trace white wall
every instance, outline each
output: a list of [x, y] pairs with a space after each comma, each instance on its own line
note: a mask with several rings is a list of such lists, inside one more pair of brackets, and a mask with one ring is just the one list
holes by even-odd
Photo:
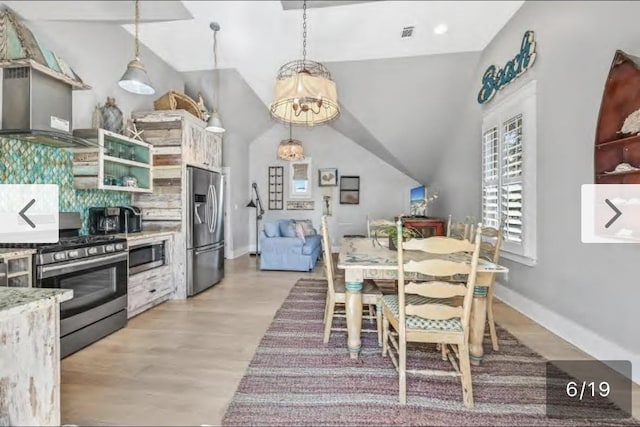
[[[640, 11], [640, 2], [568, 2], [526, 2], [482, 54], [476, 74], [476, 85], [468, 96], [470, 121], [467, 140], [456, 143], [460, 149], [451, 147], [440, 164], [454, 166], [461, 153], [478, 163], [458, 169], [441, 168], [435, 180], [463, 190], [455, 196], [475, 201], [473, 207], [454, 204], [452, 213], [461, 218], [473, 212], [480, 212], [480, 113], [476, 98], [483, 72], [490, 64], [503, 65], [518, 52], [525, 30], [535, 30], [537, 57], [534, 67], [497, 95], [487, 108], [532, 79], [537, 79], [537, 233], [538, 261], [536, 266], [530, 267], [503, 259], [503, 263], [511, 269], [507, 279], [500, 278], [504, 285], [497, 294], [546, 327], [599, 359], [629, 359], [640, 364], [640, 316], [637, 309], [640, 293], [637, 266], [640, 252], [635, 244], [582, 244], [580, 234], [580, 185], [593, 183], [593, 158], [595, 129], [603, 88], [616, 48], [636, 56], [640, 54], [640, 27], [636, 24]], [[640, 372], [636, 369], [633, 376], [640, 382]]]
[[[272, 211], [268, 210], [267, 178], [269, 166], [283, 166], [285, 173], [284, 201], [286, 206], [288, 191], [289, 162], [278, 160], [276, 153], [279, 142], [289, 137], [289, 130], [280, 124], [276, 124], [250, 144], [250, 180], [257, 183], [265, 209], [264, 222], [282, 218], [311, 219], [315, 227], [319, 230], [324, 193], [331, 195], [333, 204], [332, 215], [329, 224], [333, 240], [336, 245], [343, 234], [366, 234], [366, 216], [391, 219], [398, 214], [409, 212], [409, 189], [420, 184], [402, 173], [330, 127], [324, 126], [311, 129], [303, 128], [294, 128], [293, 137], [302, 141], [305, 151], [305, 156], [312, 159], [312, 175], [313, 179], [312, 198], [315, 202], [315, 211], [302, 211], [290, 210]], [[339, 205], [339, 187], [318, 187], [318, 168], [329, 168], [336, 167], [339, 175], [360, 175], [360, 205]], [[255, 245], [255, 215], [250, 215], [249, 228], [251, 235], [251, 244]]]
[[[406, 171], [408, 175], [423, 183], [431, 184], [444, 150], [448, 148], [459, 129], [468, 126], [468, 117], [463, 113], [468, 103], [467, 94], [474, 79], [474, 71], [481, 52], [463, 52], [458, 53], [339, 62], [334, 62], [327, 64], [338, 87], [341, 106], [350, 113], [342, 116], [333, 126], [345, 135], [393, 165], [400, 164], [399, 169]], [[444, 37], [456, 37], [452, 32]]]
[[118, 86], [118, 82], [125, 70], [128, 62], [133, 58], [134, 37], [116, 23], [38, 21], [25, 23], [47, 46], [63, 58], [91, 89], [87, 90], [77, 90], [73, 92], [73, 129], [91, 128], [91, 117], [96, 104], [103, 104], [108, 96], [115, 98], [118, 106], [123, 112], [125, 124], [132, 111], [142, 110], [147, 111], [153, 110], [153, 101], [171, 89], [182, 92], [184, 88], [184, 81], [180, 74], [141, 44], [141, 59], [156, 90], [156, 94], [151, 96], [137, 95], [126, 92]]

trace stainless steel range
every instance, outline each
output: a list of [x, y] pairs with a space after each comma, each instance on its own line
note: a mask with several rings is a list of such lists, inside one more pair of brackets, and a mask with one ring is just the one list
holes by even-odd
[[20, 247], [32, 247], [38, 250], [34, 256], [35, 286], [45, 288], [58, 288], [71, 289], [75, 292], [72, 299], [61, 304], [61, 320], [60, 324], [61, 342], [61, 358], [66, 356], [125, 326], [127, 321], [128, 254], [126, 239], [109, 236], [78, 236], [81, 225], [80, 215], [76, 213], [60, 213], [60, 239], [58, 243], [29, 245], [9, 244], [3, 246]]

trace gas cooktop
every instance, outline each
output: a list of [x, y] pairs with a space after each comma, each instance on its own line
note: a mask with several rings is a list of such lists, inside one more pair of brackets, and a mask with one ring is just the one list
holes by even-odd
[[106, 244], [111, 243], [118, 243], [125, 242], [127, 239], [113, 236], [94, 235], [96, 236], [83, 236], [61, 237], [59, 241], [55, 243], [4, 243], [0, 244], [0, 247], [7, 248], [28, 248], [37, 249], [39, 253], [44, 253], [66, 249], [73, 249]]
[[36, 249], [35, 264], [41, 265], [73, 260], [73, 259], [93, 257], [111, 253], [123, 252], [127, 250], [127, 239], [113, 236], [74, 236], [72, 237], [61, 237], [57, 243], [30, 243], [0, 244], [0, 247], [11, 248], [29, 248]]

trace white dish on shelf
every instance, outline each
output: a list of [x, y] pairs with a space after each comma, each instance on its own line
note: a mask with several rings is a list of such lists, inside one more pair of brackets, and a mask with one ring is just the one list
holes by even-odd
[[640, 168], [637, 168], [633, 166], [628, 163], [621, 163], [617, 165], [613, 171], [606, 171], [603, 173], [608, 174], [614, 174], [624, 172], [635, 171], [640, 170]]

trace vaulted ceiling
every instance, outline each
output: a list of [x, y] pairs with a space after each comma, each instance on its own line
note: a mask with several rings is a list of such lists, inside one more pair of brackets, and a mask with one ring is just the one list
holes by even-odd
[[[441, 147], [460, 119], [457, 114], [465, 103], [473, 102], [470, 94], [479, 77], [475, 69], [480, 52], [522, 5], [524, 1], [308, 1], [307, 58], [325, 63], [333, 74], [343, 113], [331, 126], [416, 180], [427, 183]], [[302, 57], [302, 1], [141, 1], [141, 41], [176, 70], [184, 73], [213, 68], [213, 38], [209, 23], [216, 20], [221, 26], [218, 36], [218, 68], [236, 70], [255, 94], [255, 101], [263, 104], [265, 115], [272, 99], [274, 79], [281, 64]], [[131, 33], [132, 1], [49, 1], [33, 2], [9, 1], [4, 3], [29, 20], [108, 21], [123, 25]], [[414, 26], [413, 37], [401, 38], [403, 27]], [[434, 34], [434, 27], [445, 23], [449, 30], [443, 35]]]

